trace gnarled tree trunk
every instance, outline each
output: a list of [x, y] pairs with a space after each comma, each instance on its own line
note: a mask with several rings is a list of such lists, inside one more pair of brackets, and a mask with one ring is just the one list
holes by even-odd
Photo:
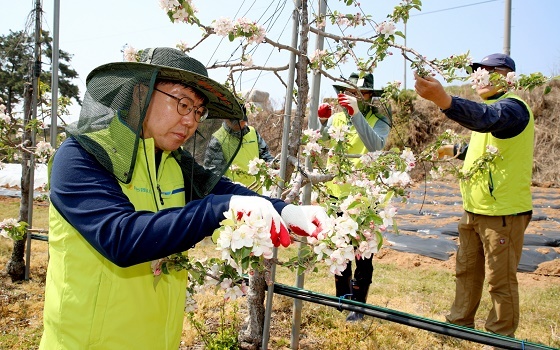
[[[23, 152], [22, 160], [21, 197], [19, 216], [19, 221], [31, 222], [29, 212], [29, 197], [30, 191], [33, 191], [30, 184], [31, 182], [30, 167], [34, 165], [31, 162], [31, 157], [29, 153]], [[13, 249], [11, 257], [7, 265], [7, 272], [13, 282], [25, 280], [25, 263], [24, 259], [25, 245], [28, 233], [19, 241], [14, 241]], [[32, 88], [26, 83], [24, 94], [24, 112], [23, 125], [27, 125], [30, 122], [31, 114]], [[31, 143], [31, 131], [27, 129], [24, 133], [24, 145]]]
[[262, 344], [265, 307], [264, 308], [265, 291], [267, 287], [265, 279], [264, 272], [256, 271], [249, 278], [249, 290], [247, 296], [248, 317], [245, 321], [244, 329], [240, 333], [238, 338], [240, 347], [241, 349], [256, 350], [260, 348]]

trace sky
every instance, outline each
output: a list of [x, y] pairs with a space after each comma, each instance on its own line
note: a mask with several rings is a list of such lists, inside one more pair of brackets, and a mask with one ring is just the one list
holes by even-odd
[[[100, 0], [90, 1], [60, 0], [59, 25], [59, 48], [73, 55], [71, 65], [80, 75], [74, 82], [80, 89], [80, 96], [84, 95], [86, 77], [92, 69], [106, 63], [123, 61], [122, 51], [126, 44], [137, 49], [160, 46], [174, 47], [180, 41], [193, 45], [201, 39], [200, 28], [182, 23], [172, 23], [160, 7], [158, 0]], [[474, 61], [478, 61], [489, 53], [504, 52], [507, 45], [504, 41], [506, 31], [505, 24], [506, 0], [422, 0], [422, 12], [412, 11], [406, 29], [401, 23], [397, 29], [406, 33], [406, 40], [397, 38], [397, 43], [414, 49], [428, 59], [441, 58], [469, 52]], [[511, 15], [510, 54], [516, 62], [518, 74], [542, 73], [548, 76], [560, 74], [560, 32], [557, 22], [560, 17], [560, 0], [511, 0]], [[245, 16], [266, 26], [269, 38], [287, 45], [291, 44], [293, 0], [193, 0], [199, 19], [206, 25], [221, 17], [237, 18]], [[37, 0], [0, 0], [5, 12], [0, 24], [0, 34], [4, 35], [27, 28], [33, 32], [35, 20], [29, 16]], [[214, 63], [239, 59], [239, 42], [215, 36], [203, 42], [189, 54], [208, 66]], [[403, 82], [402, 87], [413, 89], [413, 71], [404, 61], [399, 51], [395, 49], [392, 56], [381, 63], [374, 72], [376, 89], [396, 80]], [[255, 88], [267, 91], [277, 107], [282, 106], [286, 93], [285, 88], [271, 72], [261, 74], [245, 72], [236, 82], [238, 90], [245, 91]], [[288, 63], [290, 54], [279, 52], [266, 45], [258, 45], [252, 53], [254, 64], [280, 66]], [[394, 0], [361, 0], [361, 9], [378, 23], [382, 22], [400, 1]], [[43, 29], [54, 32], [55, 21], [54, 0], [43, 0]], [[331, 81], [321, 77], [319, 99], [335, 96]], [[334, 76], [348, 77], [356, 68], [350, 62], [328, 72]], [[329, 9], [345, 13], [358, 11], [353, 7], [347, 7], [337, 0], [328, 0]], [[208, 75], [219, 82], [226, 82], [225, 69], [211, 69]], [[373, 36], [373, 27], [368, 26], [353, 30], [352, 35]], [[340, 28], [328, 24], [326, 30], [340, 36]], [[309, 52], [315, 51], [315, 37], [310, 37]], [[70, 111], [77, 116], [80, 107], [73, 106]], [[316, 12], [318, 1], [308, 1]], [[359, 49], [359, 54], [367, 56], [367, 49]], [[327, 41], [324, 48], [332, 47], [335, 43]], [[51, 69], [44, 64], [43, 69]]]

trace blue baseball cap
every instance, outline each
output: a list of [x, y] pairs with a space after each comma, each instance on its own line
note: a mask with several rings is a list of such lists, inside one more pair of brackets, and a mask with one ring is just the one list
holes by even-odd
[[515, 63], [513, 59], [509, 56], [505, 54], [500, 53], [497, 53], [486, 56], [480, 62], [471, 64], [473, 71], [477, 69], [482, 66], [493, 67], [503, 67], [511, 69], [513, 71], [515, 71]]

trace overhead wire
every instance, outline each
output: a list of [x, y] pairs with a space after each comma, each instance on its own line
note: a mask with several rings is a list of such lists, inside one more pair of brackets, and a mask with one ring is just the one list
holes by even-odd
[[[287, 1], [283, 0], [284, 1], [280, 1], [273, 13], [264, 23], [268, 23], [267, 33], [271, 29], [279, 18], [285, 6]], [[228, 63], [233, 60], [235, 53], [243, 46], [243, 42], [247, 39], [242, 39], [241, 41], [232, 52], [227, 60], [223, 61], [220, 61], [220, 63]], [[263, 12], [263, 13], [256, 22], [257, 24], [264, 17], [269, 10], [276, 2], [272, 1], [267, 7]], [[219, 48], [224, 38], [222, 38], [208, 61], [208, 66]], [[245, 12], [246, 16], [254, 6], [257, 0], [254, 0], [253, 2]], [[242, 9], [242, 8], [245, 3], [245, 0], [240, 6], [237, 11], [234, 18], [237, 18]], [[234, 81], [234, 85], [238, 85], [241, 79], [242, 74], [241, 72], [237, 79]], [[254, 48], [251, 48], [249, 52], [254, 52], [258, 49], [259, 45], [258, 43]], [[262, 72], [260, 72], [254, 83], [253, 88], [257, 82]], [[267, 57], [267, 63], [270, 56], [272, 53]]]
[[[224, 39], [224, 37], [222, 37], [219, 42], [214, 51], [208, 60], [207, 65], [208, 66], [212, 60], [214, 56], [220, 47]], [[246, 0], [243, 0], [243, 1], [237, 10], [233, 18], [235, 19], [241, 10], [241, 9], [245, 3]], [[230, 57], [231, 59], [231, 56]]]
[[[268, 33], [272, 29], [280, 17], [286, 6], [287, 0], [282, 0], [284, 1], [279, 1], [273, 13], [264, 23], [268, 23], [266, 30]], [[256, 78], [252, 79], [254, 81], [252, 87], [249, 91], [254, 89], [258, 81], [264, 73], [260, 70]], [[281, 30], [277, 40], [279, 40], [288, 24], [291, 19], [287, 19], [282, 31]], [[273, 46], [265, 61], [264, 66], [269, 61], [275, 49]], [[252, 55], [257, 50], [260, 45], [257, 45], [249, 51]], [[240, 82], [241, 78], [243, 74], [243, 70], [239, 75], [237, 82]], [[271, 6], [269, 6], [260, 18], [262, 18]]]

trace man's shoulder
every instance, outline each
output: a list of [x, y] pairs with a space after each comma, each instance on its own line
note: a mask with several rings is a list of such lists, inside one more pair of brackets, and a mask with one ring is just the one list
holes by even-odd
[[78, 141], [73, 137], [69, 137], [61, 143], [61, 144], [56, 151], [56, 154], [61, 154], [69, 156], [76, 155], [78, 155], [83, 156], [85, 152], [85, 154], [90, 155], [89, 154]]

